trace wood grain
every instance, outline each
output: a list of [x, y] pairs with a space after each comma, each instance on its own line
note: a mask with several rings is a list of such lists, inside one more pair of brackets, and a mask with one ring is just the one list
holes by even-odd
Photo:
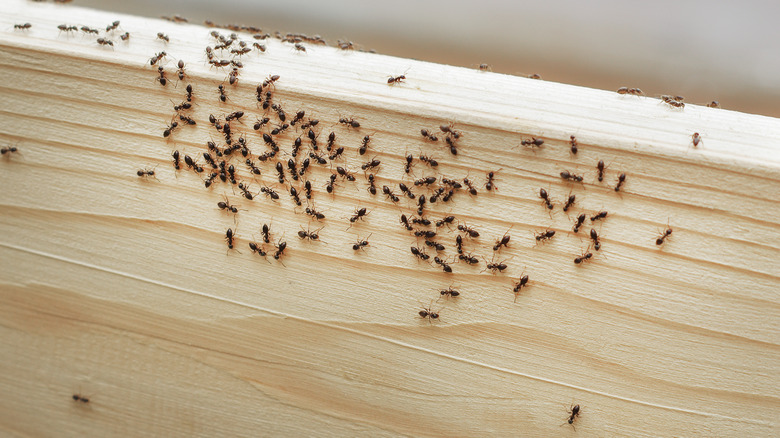
[[[0, 159], [0, 390], [0, 430], [8, 436], [248, 436], [552, 436], [777, 436], [780, 349], [779, 120], [690, 105], [679, 111], [652, 99], [313, 45], [304, 54], [272, 38], [266, 52], [246, 55], [238, 87], [228, 86], [229, 102], [220, 104], [216, 87], [228, 74], [208, 67], [203, 48], [214, 43], [206, 28], [18, 0], [7, 2], [0, 24], [0, 68], [3, 103], [0, 130], [3, 144], [17, 144], [20, 152]], [[310, 165], [314, 204], [328, 216], [321, 224], [313, 223], [293, 204], [268, 163], [251, 187], [276, 186], [282, 199], [242, 199], [238, 190], [220, 182], [206, 190], [200, 175], [171, 167], [171, 150], [200, 156], [208, 139], [221, 140], [207, 117], [245, 110], [244, 130], [254, 154], [266, 147], [250, 125], [259, 115], [254, 88], [270, 74], [280, 74], [273, 96], [291, 116], [300, 108], [319, 120], [320, 145], [332, 130], [346, 149], [344, 165], [357, 171], [355, 184], [338, 180], [334, 196], [324, 190], [331, 166]], [[400, 226], [399, 214], [416, 210], [410, 199], [395, 205], [381, 194], [381, 186], [414, 181], [404, 173], [404, 155], [433, 154], [441, 164], [433, 171], [415, 162], [413, 178], [434, 175], [474, 179], [480, 194], [459, 193], [448, 203], [430, 204], [428, 216], [436, 220], [450, 213], [482, 233], [466, 249], [491, 261], [494, 241], [509, 231], [511, 242], [494, 260], [507, 260], [507, 272], [495, 274], [454, 262], [452, 275], [411, 256], [409, 245], [423, 245]], [[67, 21], [102, 28], [118, 18], [132, 39], [105, 49], [86, 36], [61, 34], [55, 26]], [[574, 217], [609, 210], [608, 219], [596, 225], [604, 246], [585, 266], [572, 261], [588, 248], [589, 220], [578, 235], [571, 232]], [[187, 82], [195, 87], [194, 127], [180, 127], [169, 140], [161, 137]], [[259, 239], [263, 222], [289, 246], [281, 262], [250, 253], [246, 242]], [[457, 156], [420, 138], [419, 130], [453, 122], [462, 133]], [[177, 59], [186, 61], [188, 80], [161, 87], [147, 58], [163, 49], [169, 53], [165, 69], [173, 79]], [[376, 197], [368, 194], [360, 164], [373, 157], [382, 161]], [[558, 204], [550, 215], [537, 195], [544, 187], [558, 203], [573, 192], [578, 202], [568, 216]], [[235, 219], [215, 207], [225, 194], [242, 209]], [[452, 261], [456, 231], [443, 227], [440, 239]], [[299, 241], [300, 227], [320, 228], [321, 242]], [[550, 228], [557, 232], [551, 243], [536, 246], [533, 233]], [[568, 184], [557, 175], [564, 169], [586, 176], [583, 184]], [[278, 139], [286, 163], [296, 127]], [[433, 324], [416, 314], [430, 303], [441, 315]], [[226, 252], [225, 229], [236, 229], [238, 251]], [[495, 193], [484, 190], [485, 172], [497, 169]], [[582, 406], [575, 428], [565, 423], [572, 403]], [[371, 212], [349, 229], [348, 218], [358, 206]], [[518, 146], [533, 135], [546, 141], [538, 151]], [[356, 117], [362, 128], [352, 131], [338, 124], [339, 117]], [[661, 248], [654, 241], [668, 223], [675, 232]], [[531, 281], [516, 298], [511, 289], [522, 273]], [[599, 158], [609, 165], [603, 184], [594, 179]], [[356, 149], [364, 135], [373, 135], [368, 153], [361, 157]], [[451, 285], [462, 292], [458, 298], [435, 300]], [[407, 82], [388, 87], [386, 77], [406, 72]], [[371, 234], [366, 251], [352, 251], [351, 244]], [[154, 167], [157, 179], [138, 178], [137, 169]], [[613, 190], [619, 172], [628, 175], [620, 194]], [[577, 135], [579, 153], [569, 153], [569, 136]], [[32, 22], [29, 31], [13, 31], [13, 23]], [[90, 397], [88, 405], [72, 401], [75, 392]], [[691, 133], [700, 132], [704, 143], [694, 149]], [[157, 32], [169, 34], [169, 45], [155, 40]]]

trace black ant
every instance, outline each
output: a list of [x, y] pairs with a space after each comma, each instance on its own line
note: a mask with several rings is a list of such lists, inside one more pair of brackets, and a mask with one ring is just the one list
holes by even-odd
[[273, 254], [274, 259], [279, 260], [282, 256], [287, 246], [287, 243], [280, 240], [280, 241], [277, 246], [276, 245], [277, 251]]
[[[373, 195], [376, 195], [377, 191], [375, 183], [375, 175], [373, 174], [369, 174], [367, 178], [368, 180], [369, 187], [367, 189], [368, 192]], [[386, 187], [388, 186], [383, 186]]]
[[387, 186], [385, 185], [382, 190], [384, 194], [388, 196], [394, 203], [398, 203], [400, 200], [398, 196]]
[[461, 255], [463, 255], [463, 238], [461, 235], [457, 235], [456, 240], [456, 248], [457, 252]]
[[248, 246], [253, 253], [257, 253], [261, 256], [266, 257], [267, 253], [264, 249], [262, 245], [258, 244], [255, 242], [249, 242]]
[[567, 421], [574, 428], [573, 423], [575, 420], [577, 416], [578, 418], [580, 411], [580, 407], [578, 403], [577, 405], [571, 406], [572, 407], [566, 411], [569, 413], [569, 417]]
[[220, 101], [225, 102], [226, 102], [227, 98], [227, 96], [225, 93], [225, 89], [224, 85], [220, 84], [219, 86], [218, 84], [218, 90], [220, 97], [219, 96]]
[[254, 131], [255, 130], [259, 130], [265, 125], [270, 122], [270, 119], [266, 117], [262, 119], [260, 119], [258, 118], [256, 122], [253, 126]]
[[217, 178], [218, 174], [216, 173], [211, 173], [209, 176], [204, 182], [206, 188], [210, 187], [215, 179]]
[[[213, 169], [217, 169], [218, 167], [215, 160], [214, 159], [209, 153], [205, 152], [203, 152], [203, 156], [207, 163], [211, 165]], [[216, 145], [214, 145], [215, 147], [215, 151], [216, 149]], [[213, 142], [208, 142], [211, 143]]]
[[494, 182], [495, 175], [496, 171], [491, 171], [486, 174], [487, 180], [485, 187], [488, 191], [492, 191], [493, 189], [498, 190]]
[[453, 289], [451, 285], [449, 288], [444, 290], [440, 290], [440, 295], [442, 296], [453, 297], [457, 297], [460, 295], [460, 291]]
[[336, 169], [338, 174], [348, 181], [354, 182], [356, 179], [353, 173], [352, 173], [348, 171], [343, 167], [339, 166]]
[[447, 125], [440, 125], [439, 129], [449, 137], [451, 137], [455, 139], [459, 139], [461, 135], [461, 133], [460, 132], [455, 130], [454, 128], [454, 124], [451, 123]]
[[567, 212], [569, 208], [571, 208], [576, 201], [576, 195], [572, 194], [570, 194], [566, 202], [563, 207], [563, 212]]
[[594, 244], [594, 250], [599, 251], [601, 246], [600, 239], [595, 229], [591, 229], [590, 234], [590, 238], [593, 240]]
[[405, 75], [402, 75], [394, 77], [392, 76], [387, 79], [387, 83], [391, 85], [402, 82], [406, 79]]
[[[328, 136], [327, 145], [326, 147], [327, 151], [331, 151], [333, 147], [334, 143], [335, 145], [336, 136], [335, 132], [331, 132]], [[342, 150], [343, 152], [343, 147]]]
[[432, 324], [432, 321], [439, 318], [439, 314], [438, 313], [431, 310], [431, 306], [426, 307], [422, 307], [424, 308], [418, 312], [419, 316], [424, 319], [428, 319], [429, 323]]
[[463, 186], [457, 181], [449, 179], [445, 177], [442, 177], [442, 183], [450, 186], [455, 189], [459, 189]]
[[226, 116], [225, 117], [225, 121], [230, 121], [235, 120], [239, 121], [241, 117], [245, 116], [243, 111], [234, 111], [236, 112], [231, 113]]
[[[181, 169], [180, 162], [180, 153], [178, 150], [174, 150], [172, 154], [173, 159], [174, 167], [177, 171]], [[1, 148], [0, 151], [1, 152], [5, 153], [4, 152]]]
[[453, 155], [457, 155], [458, 151], [457, 146], [451, 136], [447, 136], [446, 138], [445, 136], [445, 141], [450, 149], [451, 154]]
[[369, 234], [366, 238], [362, 239], [358, 236], [356, 243], [352, 245], [352, 250], [356, 251], [360, 249], [364, 249], [365, 247], [369, 246], [369, 242], [368, 240], [371, 236], [373, 234]]
[[604, 174], [605, 170], [605, 165], [603, 160], [599, 160], [597, 164], [598, 178], [597, 178], [599, 182], [603, 181]]
[[119, 36], [122, 41], [127, 41], [130, 37], [130, 36], [129, 32], [125, 32]]
[[261, 232], [263, 236], [263, 239], [265, 243], [270, 243], [270, 226], [267, 224], [263, 224], [262, 229], [261, 227]]
[[620, 87], [617, 91], [617, 93], [623, 95], [627, 94], [639, 96], [644, 94], [644, 92], [640, 89], [636, 88], [624, 87]]
[[419, 155], [419, 160], [427, 164], [432, 167], [437, 167], [439, 163], [437, 163], [439, 162], [431, 157], [424, 155]]
[[444, 245], [438, 242], [428, 240], [423, 241], [425, 242], [426, 246], [433, 248], [437, 251], [440, 252], [445, 250], [446, 249]]
[[403, 183], [399, 183], [399, 189], [404, 193], [411, 199], [415, 199], [415, 196], [413, 192]]
[[537, 242], [543, 242], [552, 239], [556, 233], [555, 230], [548, 230], [550, 229], [543, 231], [535, 234], [535, 238]]
[[369, 135], [366, 135], [362, 140], [361, 147], [360, 145], [359, 151], [359, 155], [364, 155], [367, 150], [368, 147], [371, 139]]
[[276, 170], [277, 171], [279, 175], [278, 180], [279, 178], [279, 183], [284, 183], [285, 179], [283, 166], [281, 162], [277, 162], [275, 166]]
[[593, 254], [587, 250], [580, 256], [574, 259], [574, 263], [578, 265], [585, 263], [593, 257]]
[[335, 174], [331, 174], [329, 178], [329, 180], [326, 184], [326, 190], [328, 193], [332, 193], [334, 189], [334, 184], [337, 177], [337, 175]]
[[325, 218], [325, 215], [322, 213], [317, 211], [312, 207], [307, 207], [305, 210], [306, 214], [310, 215], [311, 216], [317, 220], [321, 220]]
[[513, 292], [515, 296], [514, 302], [516, 302], [518, 296], [522, 288], [526, 286], [529, 280], [529, 279], [528, 275], [522, 275], [518, 282], [515, 283], [513, 287]]
[[293, 126], [303, 119], [305, 116], [305, 111], [301, 110], [299, 111], [297, 111], [295, 116], [294, 117], [290, 122], [291, 125]]
[[9, 158], [13, 153], [18, 153], [18, 147], [14, 146], [8, 146], [6, 147], [0, 148], [0, 155], [6, 156], [5, 155], [5, 154], [9, 154]]
[[501, 262], [494, 262], [496, 261], [487, 262], [487, 260], [485, 260], [486, 265], [486, 269], [481, 272], [483, 272], [486, 270], [491, 270], [494, 275], [497, 272], [502, 272], [508, 268], [508, 267], [503, 261]]
[[427, 260], [431, 257], [430, 256], [424, 252], [424, 250], [418, 247], [411, 246], [411, 253], [415, 256], [423, 260]]
[[417, 212], [418, 216], [422, 216], [423, 214], [426, 201], [426, 199], [425, 195], [421, 194], [418, 198], [418, 203], [417, 201], [418, 207]]
[[521, 141], [521, 145], [523, 146], [527, 146], [532, 148], [536, 147], [537, 148], [541, 147], [544, 143], [544, 140], [539, 138], [533, 137], [529, 138], [531, 139], [522, 139]]
[[595, 222], [597, 220], [603, 219], [607, 217], [608, 213], [607, 211], [600, 211], [600, 212], [590, 217], [591, 222]]
[[301, 206], [302, 204], [297, 189], [294, 187], [290, 187], [290, 195], [297, 206]]
[[[293, 179], [297, 181], [298, 179], [298, 172], [296, 168], [296, 162], [291, 158], [290, 158], [287, 163], [290, 174]], [[280, 174], [280, 178], [281, 176], [283, 174]]]
[[225, 199], [225, 201], [221, 201], [217, 203], [218, 207], [222, 210], [223, 210], [234, 213], [234, 214], [238, 212], [238, 208], [235, 206], [230, 204], [226, 195], [223, 195]]
[[140, 169], [136, 171], [138, 177], [153, 177], [156, 179], [155, 173], [154, 169]]
[[571, 137], [570, 135], [571, 153], [576, 155], [578, 151], [578, 144], [574, 135], [572, 135]]
[[438, 137], [437, 137], [431, 133], [428, 129], [421, 129], [421, 135], [425, 138], [431, 141], [438, 141]]
[[467, 177], [463, 179], [464, 184], [468, 187], [468, 190], [471, 195], [475, 196], [477, 195], [477, 191], [472, 182]]
[[433, 238], [438, 234], [434, 231], [430, 230], [415, 230], [413, 234], [417, 237], [422, 237], [427, 239], [431, 239]]
[[[237, 187], [241, 190], [244, 197], [249, 200], [253, 200], [254, 196], [248, 189], [248, 185], [242, 184], [244, 183], [239, 183]], [[279, 199], [277, 194], [275, 199]]]
[[381, 161], [375, 158], [360, 166], [362, 167], [360, 168], [365, 171], [366, 170], [373, 169], [377, 167], [381, 164]]
[[479, 232], [472, 228], [472, 227], [460, 224], [458, 224], [457, 228], [458, 230], [466, 233], [472, 238], [476, 238], [480, 236]]
[[625, 183], [626, 175], [625, 173], [621, 173], [618, 178], [618, 180], [617, 184], [614, 189], [616, 191], [614, 192], [619, 192], [623, 184]]
[[567, 180], [579, 182], [583, 182], [583, 178], [582, 176], [571, 173], [568, 171], [562, 171], [560, 174], [561, 178]]
[[17, 30], [26, 30], [31, 28], [33, 24], [29, 23], [25, 23], [23, 24], [14, 24], [14, 29]]
[[339, 123], [343, 124], [348, 127], [356, 128], [360, 128], [360, 123], [351, 118], [346, 118], [342, 117], [341, 119], [340, 117]]
[[62, 31], [67, 32], [73, 32], [78, 31], [78, 26], [69, 26], [66, 24], [61, 24], [56, 27], [62, 32]]
[[261, 175], [261, 171], [260, 170], [250, 158], [245, 159], [245, 163], [250, 170], [251, 173], [255, 175]]
[[544, 188], [541, 188], [539, 192], [539, 196], [544, 202], [546, 206], [549, 210], [552, 210], [554, 206], [553, 205], [552, 201], [549, 196], [547, 192]]
[[278, 200], [279, 196], [277, 192], [271, 188], [267, 186], [263, 186], [262, 188], [261, 186], [261, 192], [265, 194], [268, 198], [269, 197], [274, 200]]
[[184, 61], [183, 60], [179, 60], [177, 66], [178, 66], [178, 70], [177, 75], [178, 73], [179, 80], [183, 80], [185, 75], [184, 69], [185, 65]]
[[437, 256], [435, 257], [434, 258], [434, 262], [442, 267], [443, 271], [449, 273], [453, 272], [451, 266]]
[[416, 180], [414, 183], [416, 186], [425, 185], [429, 186], [435, 183], [437, 183], [436, 182], [438, 178], [434, 176], [428, 176], [430, 177], [426, 177]]
[[225, 238], [229, 250], [234, 248], [234, 231], [230, 228], [228, 228], [226, 232]]
[[503, 246], [508, 248], [508, 244], [510, 240], [511, 236], [509, 235], [509, 231], [507, 231], [503, 236], [502, 238], [496, 240], [496, 242], [493, 248], [493, 251], [498, 251]]
[[301, 231], [298, 231], [298, 234], [299, 238], [304, 239], [309, 239], [310, 241], [315, 240], [319, 240], [319, 231], [323, 228], [320, 228], [314, 231], [308, 230], [304, 230], [301, 226]]
[[587, 216], [583, 213], [578, 216], [578, 217], [575, 222], [575, 224], [573, 228], [573, 233], [577, 233], [584, 222]]
[[430, 226], [431, 222], [431, 221], [425, 218], [419, 218], [413, 217], [411, 220], [413, 223], [418, 224], [425, 226]]
[[188, 125], [196, 125], [196, 121], [190, 117], [180, 114], [179, 113], [179, 118], [180, 120]]
[[105, 38], [99, 38], [95, 41], [99, 44], [105, 46], [113, 46], [114, 45], [112, 40]]
[[664, 244], [666, 239], [671, 235], [673, 231], [672, 228], [667, 225], [667, 227], [656, 240], [656, 245], [660, 245]]
[[162, 58], [167, 56], [167, 52], [163, 51], [156, 54], [152, 57], [150, 59], [150, 65], [153, 66], [159, 62]]
[[159, 39], [167, 43], [171, 41], [170, 40], [169, 37], [161, 32], [158, 32], [157, 35], [157, 39]]
[[408, 231], [412, 231], [413, 229], [412, 225], [410, 224], [408, 219], [406, 215], [404, 214], [403, 213], [400, 217], [400, 221]]
[[409, 174], [411, 172], [411, 168], [414, 157], [410, 154], [409, 154], [404, 158], [406, 159], [405, 172], [405, 173]]
[[[80, 30], [86, 34], [99, 34], [99, 30], [91, 28], [87, 26], [81, 26]], [[25, 26], [29, 25], [29, 23], [25, 23], [27, 24], [21, 26]], [[26, 29], [30, 27], [31, 25], [27, 27], [22, 27]], [[15, 27], [17, 26], [16, 24]]]
[[306, 52], [306, 47], [299, 43], [295, 43], [294, 46], [295, 50], [299, 52]]
[[451, 215], [445, 217], [441, 220], [437, 221], [436, 222], [435, 224], [437, 228], [442, 226], [446, 224], [450, 224], [454, 222], [455, 221], [455, 217]]
[[[474, 265], [479, 263], [479, 259], [476, 257], [470, 254], [459, 254], [457, 258], [471, 265]], [[462, 248], [459, 250], [462, 251]]]

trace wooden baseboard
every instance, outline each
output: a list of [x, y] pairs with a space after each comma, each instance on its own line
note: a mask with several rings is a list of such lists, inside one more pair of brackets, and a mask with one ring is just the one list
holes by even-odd
[[[654, 97], [625, 95], [305, 43], [305, 53], [273, 37], [256, 41], [250, 33], [238, 32], [240, 40], [266, 46], [242, 56], [237, 85], [228, 84], [229, 69], [210, 67], [204, 48], [218, 44], [209, 32], [229, 36], [229, 30], [114, 15], [62, 5], [13, 0], [0, 19], [0, 66], [3, 96], [0, 142], [19, 149], [0, 157], [0, 390], [0, 427], [6, 435], [371, 436], [769, 436], [777, 433], [780, 371], [779, 238], [780, 120], [693, 105], [675, 108]], [[202, 156], [211, 140], [224, 150], [226, 137], [209, 123], [210, 113], [221, 120], [239, 110], [244, 117], [230, 123], [233, 145], [243, 136], [260, 176], [252, 175], [239, 148], [223, 158], [255, 196], [250, 202], [231, 182], [203, 183], [212, 169]], [[282, 124], [275, 110], [262, 111], [255, 88], [273, 74], [280, 79], [264, 88], [285, 111], [288, 125], [300, 110], [305, 118], [274, 138], [280, 152], [264, 163], [257, 157], [272, 150], [261, 136]], [[418, 195], [426, 194], [424, 216], [434, 222], [454, 215], [453, 223], [413, 228], [435, 231], [442, 253], [407, 231], [399, 219], [416, 217]], [[321, 166], [310, 152], [324, 156], [330, 132], [345, 152]], [[172, 108], [185, 101], [187, 84], [193, 85], [192, 109], [181, 112], [198, 123], [188, 127]], [[461, 188], [445, 203], [449, 188], [441, 178], [473, 181], [476, 196]], [[362, 166], [374, 160], [377, 195], [372, 195]], [[100, 29], [98, 36], [59, 30], [60, 23]], [[162, 50], [166, 86], [148, 59]], [[454, 156], [439, 125], [459, 131]], [[299, 126], [313, 119], [318, 151]], [[463, 254], [478, 260], [473, 266], [457, 258], [457, 235], [463, 236]], [[300, 173], [306, 157], [310, 163], [303, 177], [290, 182], [289, 159]], [[205, 172], [188, 170], [183, 156], [194, 157]], [[239, 210], [236, 215], [217, 208], [225, 198]], [[561, 179], [563, 170], [584, 177], [582, 182]], [[305, 213], [308, 206], [326, 215], [319, 222]], [[317, 231], [319, 240], [300, 239], [299, 231]], [[661, 246], [655, 241], [668, 226], [674, 231]], [[571, 229], [581, 213], [588, 217], [577, 234]], [[542, 188], [555, 204], [549, 211], [539, 195]], [[534, 237], [548, 229], [556, 233], [547, 243]], [[431, 257], [420, 261], [410, 249], [417, 246]], [[603, 182], [596, 179], [599, 159], [606, 164]], [[475, 228], [480, 237], [470, 238], [457, 225]], [[337, 174], [339, 166], [354, 174], [354, 183]], [[270, 243], [263, 243], [262, 224], [270, 224]], [[401, 192], [399, 183], [412, 187], [414, 202]], [[492, 251], [502, 236], [511, 236], [507, 247]], [[577, 202], [565, 213], [561, 206], [571, 194]], [[268, 256], [255, 255], [248, 244], [255, 241]], [[179, 59], [185, 62], [185, 80], [176, 77]], [[600, 235], [601, 249], [595, 251], [590, 229]], [[173, 168], [172, 151], [179, 151], [181, 171]], [[419, 161], [420, 154], [435, 158], [436, 168]], [[227, 248], [226, 230], [234, 232], [234, 250]], [[279, 201], [265, 196], [261, 186], [278, 192]], [[420, 129], [429, 129], [439, 140], [424, 140]], [[406, 80], [389, 86], [388, 77], [404, 74]], [[299, 136], [303, 145], [294, 159], [291, 148]], [[365, 155], [358, 154], [365, 135], [371, 138]], [[571, 426], [567, 408], [581, 406]], [[252, 126], [265, 116], [271, 121], [256, 132]], [[179, 124], [167, 138], [162, 135], [173, 119]], [[296, 187], [302, 206], [294, 204], [289, 188]], [[339, 123], [341, 118], [359, 121], [359, 129]], [[312, 200], [306, 199], [304, 180], [312, 182]], [[429, 201], [438, 186], [446, 189], [435, 203]], [[424, 307], [439, 315], [434, 319], [419, 316]], [[439, 294], [449, 287], [461, 293], [456, 298]], [[430, 189], [414, 181], [435, 176]], [[112, 33], [103, 30], [116, 19], [122, 24]], [[533, 138], [543, 140], [541, 147], [522, 146]], [[285, 183], [278, 182], [277, 162], [283, 167]], [[491, 170], [496, 191], [485, 188]], [[609, 213], [604, 220], [590, 221], [601, 210]], [[99, 46], [97, 38], [111, 39], [113, 46]], [[220, 102], [219, 84], [225, 86], [226, 102]], [[512, 292], [524, 274], [529, 283]], [[493, 273], [486, 263], [507, 265]], [[407, 175], [405, 156], [415, 157]], [[336, 173], [333, 194], [325, 188]], [[362, 207], [368, 214], [349, 222]], [[227, 50], [214, 59], [233, 59]], [[390, 187], [398, 203], [382, 192]]]

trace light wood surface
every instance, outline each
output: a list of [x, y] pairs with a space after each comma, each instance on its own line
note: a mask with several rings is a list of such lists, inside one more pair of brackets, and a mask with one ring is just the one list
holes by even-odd
[[[228, 78], [226, 71], [208, 68], [204, 48], [215, 43], [206, 28], [14, 0], [0, 16], [1, 142], [20, 148], [0, 161], [0, 432], [12, 436], [776, 436], [780, 406], [780, 285], [779, 252], [780, 120], [691, 105], [679, 110], [652, 99], [307, 44], [303, 54], [271, 37], [266, 52], [245, 54], [239, 85], [227, 86], [229, 101], [220, 104], [216, 86]], [[235, 133], [245, 132], [254, 155], [267, 149], [251, 125], [259, 114], [254, 88], [270, 74], [279, 74], [274, 96], [291, 118], [299, 108], [319, 120], [320, 146], [332, 130], [346, 150], [341, 164], [356, 172], [357, 182], [337, 181], [334, 196], [323, 190], [332, 166], [311, 165], [307, 176], [314, 184], [314, 205], [328, 217], [318, 225], [296, 207], [268, 163], [250, 187], [274, 186], [282, 199], [243, 199], [238, 189], [220, 182], [205, 190], [201, 174], [172, 168], [171, 151], [201, 156], [207, 140], [222, 141], [207, 117], [245, 110], [245, 124], [232, 123]], [[466, 251], [491, 262], [495, 240], [508, 232], [512, 241], [494, 258], [509, 265], [503, 274], [452, 262], [453, 274], [413, 257], [408, 248], [424, 244], [400, 226], [399, 214], [414, 215], [415, 204], [405, 198], [395, 206], [380, 190], [429, 175], [474, 179], [479, 194], [456, 193], [451, 202], [428, 205], [427, 216], [435, 220], [451, 214], [480, 231], [479, 239], [467, 239]], [[61, 34], [55, 26], [64, 23], [103, 28], [117, 18], [131, 37], [128, 44], [113, 38], [114, 48], [97, 46], [94, 37]], [[265, 222], [289, 246], [280, 261], [252, 254], [247, 246]], [[161, 137], [188, 82], [194, 85], [194, 127], [179, 127], [169, 139]], [[455, 157], [439, 143], [424, 142], [418, 132], [451, 122], [463, 134]], [[381, 161], [377, 196], [370, 196], [360, 164], [375, 157]], [[172, 83], [162, 88], [148, 58], [162, 49], [169, 53], [164, 65]], [[433, 154], [440, 164], [432, 170], [415, 161], [411, 177], [404, 173], [405, 154]], [[601, 235], [603, 248], [581, 267], [572, 260], [589, 249], [591, 227]], [[571, 232], [574, 217], [609, 210], [607, 219]], [[454, 259], [455, 226], [439, 228], [447, 260]], [[284, 164], [298, 131], [293, 127], [278, 138]], [[299, 240], [300, 227], [321, 228], [319, 243]], [[224, 194], [241, 209], [235, 218], [216, 207]], [[550, 215], [538, 197], [544, 187], [558, 203]], [[533, 232], [556, 230], [552, 242], [536, 246]], [[585, 176], [584, 183], [567, 183], [558, 176], [563, 169]], [[180, 83], [175, 77], [176, 60], [185, 60], [188, 78]], [[236, 230], [236, 251], [226, 251], [225, 229]], [[546, 141], [539, 150], [518, 146], [533, 135]], [[484, 189], [486, 171], [496, 171], [497, 192]], [[373, 135], [367, 155], [358, 156], [357, 148], [363, 135]], [[430, 305], [441, 317], [431, 323], [416, 312]], [[578, 201], [567, 216], [559, 204], [572, 192]], [[566, 423], [568, 407], [581, 405], [575, 428]], [[338, 124], [339, 117], [354, 117], [362, 126], [356, 131]], [[516, 298], [511, 287], [523, 273], [531, 277]], [[371, 210], [364, 221], [347, 221], [358, 206]], [[662, 247], [654, 242], [668, 223], [674, 233]], [[604, 182], [596, 181], [596, 161], [609, 164]], [[453, 286], [461, 296], [439, 300], [439, 290]], [[366, 251], [351, 250], [356, 238], [370, 236]], [[251, 181], [242, 160], [233, 159], [243, 182]], [[387, 77], [406, 73], [407, 81], [389, 87]], [[140, 168], [154, 168], [157, 178], [138, 178]], [[628, 175], [620, 193], [612, 190], [620, 173]], [[569, 136], [577, 136], [579, 153], [569, 151]], [[33, 23], [30, 30], [13, 30], [13, 23]], [[167, 33], [171, 43], [154, 40], [157, 32]], [[701, 132], [702, 144], [692, 146], [692, 133]], [[89, 404], [72, 400], [73, 393], [89, 397]]]

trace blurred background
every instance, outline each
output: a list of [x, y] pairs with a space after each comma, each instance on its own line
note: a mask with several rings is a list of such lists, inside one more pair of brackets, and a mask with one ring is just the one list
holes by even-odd
[[706, 104], [716, 99], [726, 109], [780, 117], [780, 1], [740, 1], [668, 0], [640, 1], [598, 0], [592, 1], [570, 0], [527, 1], [491, 0], [472, 1], [456, 0], [393, 0], [387, 1], [351, 0], [291, 1], [229, 0], [74, 0], [75, 5], [152, 17], [179, 15], [201, 24], [206, 18], [215, 22], [257, 26], [272, 34], [276, 31], [320, 35], [333, 45], [337, 39], [350, 40], [362, 48], [389, 55], [473, 68], [485, 62], [495, 72], [526, 76], [536, 73], [546, 80], [614, 91], [621, 86], [639, 87], [650, 97], [662, 94], [683, 95], [686, 103]]

